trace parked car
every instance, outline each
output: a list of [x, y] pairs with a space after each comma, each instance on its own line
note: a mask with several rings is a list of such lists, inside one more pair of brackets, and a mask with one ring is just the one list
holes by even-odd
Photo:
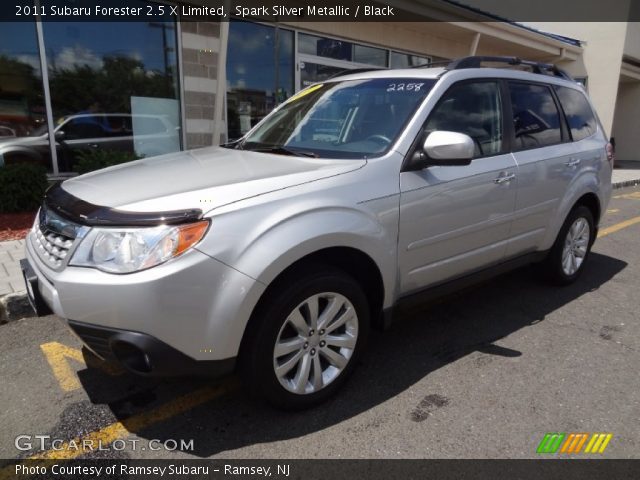
[[2, 125], [0, 123], [0, 137], [15, 137], [16, 133], [14, 129], [8, 126]]
[[40, 315], [51, 311], [60, 316], [94, 353], [141, 375], [222, 374], [238, 368], [248, 387], [278, 407], [305, 408], [332, 396], [351, 373], [363, 351], [370, 327], [384, 328], [392, 320], [393, 308], [520, 265], [537, 262], [556, 285], [574, 282], [583, 271], [611, 194], [612, 163], [607, 154], [607, 138], [582, 87], [554, 67], [510, 58], [489, 58], [530, 71], [483, 67], [484, 57], [469, 57], [452, 62], [448, 67], [369, 71], [340, 76], [300, 91], [233, 144], [165, 155], [151, 161], [143, 159], [74, 178], [50, 189], [27, 240], [23, 267], [32, 302]]
[[[72, 172], [79, 152], [96, 149], [132, 152], [142, 152], [147, 156], [158, 155], [179, 149], [179, 130], [166, 117], [159, 115], [137, 115], [114, 113], [92, 113], [67, 116], [59, 120], [54, 130], [56, 149], [60, 171]], [[51, 170], [51, 155], [47, 125], [45, 124], [34, 130], [29, 136], [4, 138], [0, 136], [0, 165], [27, 162], [40, 164]]]

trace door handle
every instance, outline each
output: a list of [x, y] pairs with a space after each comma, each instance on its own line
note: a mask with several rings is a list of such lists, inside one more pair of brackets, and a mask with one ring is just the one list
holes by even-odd
[[494, 183], [498, 184], [502, 184], [508, 182], [509, 182], [515, 178], [517, 176], [513, 173], [508, 173], [510, 174], [502, 174], [494, 180]]
[[580, 164], [581, 160], [579, 159], [572, 159], [564, 164], [568, 167], [574, 167]]

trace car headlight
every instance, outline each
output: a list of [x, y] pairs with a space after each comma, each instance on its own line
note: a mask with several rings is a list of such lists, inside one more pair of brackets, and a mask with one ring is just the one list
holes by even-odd
[[209, 226], [209, 221], [205, 220], [194, 223], [175, 226], [169, 226], [165, 225], [151, 228], [93, 228], [81, 242], [71, 259], [70, 265], [92, 267], [110, 273], [130, 273], [153, 267], [181, 254], [199, 242], [205, 234]]

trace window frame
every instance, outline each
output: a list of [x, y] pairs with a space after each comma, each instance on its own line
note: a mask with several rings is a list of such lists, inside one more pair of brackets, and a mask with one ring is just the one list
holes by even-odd
[[[528, 80], [514, 79], [504, 79], [505, 85], [508, 92], [509, 105], [508, 116], [511, 120], [510, 122], [511, 132], [511, 147], [510, 152], [514, 153], [532, 150], [560, 145], [572, 142], [571, 136], [567, 126], [566, 117], [552, 84]], [[513, 123], [513, 106], [511, 100], [511, 84], [517, 84], [534, 85], [546, 88], [550, 93], [559, 115], [559, 122], [561, 137], [559, 142], [551, 143], [546, 145], [523, 148], [516, 148], [516, 142], [515, 129]]]

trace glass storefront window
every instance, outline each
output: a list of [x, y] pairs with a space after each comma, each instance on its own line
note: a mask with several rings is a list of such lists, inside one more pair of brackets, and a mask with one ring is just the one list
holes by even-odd
[[383, 67], [387, 67], [387, 50], [353, 43], [341, 40], [300, 33], [298, 37], [299, 47], [300, 53], [338, 60], [347, 61]]
[[298, 37], [299, 47], [300, 53], [340, 60], [349, 61], [353, 61], [353, 44], [345, 41], [305, 34], [300, 33]]
[[179, 150], [181, 143], [176, 28], [175, 19], [168, 14], [148, 22], [87, 23], [75, 22], [44, 22], [43, 29], [46, 51], [58, 163], [60, 172], [70, 172], [80, 168], [78, 163], [100, 151], [100, 158], [109, 157], [115, 163], [141, 157], [149, 157]]
[[390, 54], [390, 68], [394, 69], [399, 68], [408, 68], [422, 65], [426, 65], [431, 63], [431, 59], [426, 57], [415, 55], [400, 53], [392, 51]]
[[[357, 68], [367, 65], [380, 68], [387, 68], [390, 62], [393, 69], [430, 63], [431, 58], [415, 55], [398, 53], [385, 49], [301, 32], [297, 32], [297, 52], [294, 51], [294, 32], [271, 26], [234, 19], [230, 24], [227, 63], [227, 115], [228, 139], [232, 141], [242, 137], [274, 108], [297, 90], [318, 82], [323, 82], [351, 68]], [[299, 76], [294, 75], [294, 58], [298, 61]], [[294, 77], [299, 83], [294, 85]]]
[[387, 66], [387, 50], [355, 44], [354, 47], [354, 61], [360, 63], [378, 66], [386, 68]]
[[305, 88], [315, 83], [324, 81], [346, 71], [343, 67], [339, 67], [328, 65], [318, 64], [310, 62], [300, 62], [300, 79], [302, 88]]
[[22, 22], [16, 23], [2, 22], [0, 26], [0, 165], [27, 162], [43, 165], [51, 173], [52, 165], [47, 132], [45, 104], [35, 23]]
[[242, 21], [232, 21], [229, 28], [227, 67], [227, 103], [228, 139], [233, 140], [239, 138], [264, 117], [276, 106], [294, 94], [294, 64], [293, 31]]

